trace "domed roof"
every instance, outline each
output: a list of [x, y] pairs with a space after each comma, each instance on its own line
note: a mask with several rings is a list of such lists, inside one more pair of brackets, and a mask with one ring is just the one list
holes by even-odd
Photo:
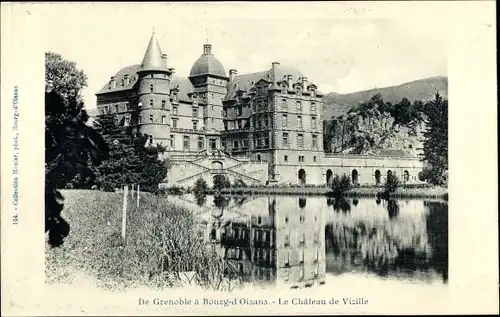
[[204, 52], [196, 61], [193, 65], [190, 72], [190, 77], [198, 76], [203, 75], [213, 75], [223, 77], [227, 77], [225, 70], [221, 62], [217, 60], [211, 52], [211, 44], [206, 44], [202, 47], [204, 48]]

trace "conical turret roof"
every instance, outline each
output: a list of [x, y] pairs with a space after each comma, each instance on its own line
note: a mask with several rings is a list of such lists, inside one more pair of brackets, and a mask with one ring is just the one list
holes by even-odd
[[144, 71], [149, 70], [167, 70], [166, 61], [162, 57], [162, 53], [158, 41], [154, 32], [151, 37], [142, 62], [140, 70]]

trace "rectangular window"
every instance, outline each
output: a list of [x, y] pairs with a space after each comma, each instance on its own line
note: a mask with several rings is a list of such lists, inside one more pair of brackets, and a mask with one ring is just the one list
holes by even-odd
[[129, 117], [125, 117], [124, 120], [125, 127], [126, 126], [128, 126], [130, 121], [130, 118]]
[[303, 148], [304, 146], [304, 135], [302, 134], [298, 134], [297, 137], [297, 147], [299, 148]]
[[239, 121], [235, 121], [234, 123], [235, 127], [235, 129], [239, 129], [240, 128], [239, 123]]
[[176, 119], [172, 119], [172, 128], [177, 128], [177, 121], [179, 120]]
[[162, 124], [166, 124], [166, 116], [164, 115], [162, 115]]
[[313, 161], [316, 162], [317, 161], [317, 157], [315, 156], [313, 156]]
[[154, 100], [152, 99], [150, 99], [149, 102], [150, 107], [153, 107], [154, 103]]
[[311, 109], [310, 107], [311, 111], [311, 112], [315, 112], [316, 110], [316, 105], [313, 101], [311, 104]]
[[312, 116], [314, 117], [311, 117], [311, 129], [313, 129], [313, 130], [317, 128], [316, 125], [316, 117]]
[[211, 123], [214, 123], [214, 118], [211, 118]]
[[166, 107], [166, 100], [162, 100], [162, 109], [165, 109]]
[[174, 149], [175, 149], [175, 135], [173, 134], [171, 134], [171, 148]]
[[237, 115], [240, 116], [242, 115], [242, 107], [238, 107], [237, 110]]
[[317, 135], [312, 135], [312, 147], [313, 149], [317, 149], [318, 145], [317, 139]]
[[265, 138], [265, 147], [269, 147], [270, 141], [269, 143], [269, 138]]
[[152, 123], [153, 123], [153, 117], [152, 113], [149, 117], [149, 122]]
[[183, 139], [183, 146], [184, 150], [189, 150], [190, 148], [189, 136], [184, 136]]
[[227, 132], [228, 128], [228, 123], [226, 122], [224, 122], [224, 128]]
[[198, 140], [198, 149], [200, 150], [204, 149], [204, 139], [203, 137], [199, 137]]
[[150, 92], [154, 92], [154, 85], [152, 84], [150, 84]]
[[192, 116], [196, 118], [198, 117], [198, 109], [197, 108], [193, 108], [192, 111]]
[[243, 149], [248, 149], [249, 145], [249, 141], [250, 140], [246, 139], [244, 140], [243, 141]]
[[303, 127], [302, 120], [302, 116], [297, 116], [297, 127], [300, 129], [304, 128]]
[[287, 115], [285, 114], [283, 114], [282, 117], [282, 127], [287, 127], [288, 125], [287, 119]]
[[238, 149], [239, 146], [238, 141], [234, 141], [233, 143], [233, 147], [234, 149]]
[[296, 101], [296, 110], [298, 111], [302, 111], [302, 105], [301, 101]]
[[197, 127], [198, 121], [193, 121], [193, 130], [197, 130]]
[[269, 125], [268, 118], [269, 117], [265, 117], [264, 120], [264, 127], [267, 128], [268, 128], [268, 123]]
[[119, 111], [119, 105], [115, 105], [115, 112], [118, 113]]
[[284, 162], [288, 162], [288, 157], [286, 154], [284, 157]]
[[288, 134], [289, 133], [283, 133], [283, 147], [289, 147]]
[[282, 108], [282, 109], [287, 110], [288, 108], [287, 99], [282, 99], [282, 104], [281, 102]]
[[210, 146], [212, 150], [215, 150], [216, 148], [216, 139], [210, 139]]
[[178, 115], [178, 107], [174, 107], [173, 106], [172, 111], [174, 115]]
[[138, 118], [138, 123], [141, 124], [142, 124], [142, 115], [139, 115]]

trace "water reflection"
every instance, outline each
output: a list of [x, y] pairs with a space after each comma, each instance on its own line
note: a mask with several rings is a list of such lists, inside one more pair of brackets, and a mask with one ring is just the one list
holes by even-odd
[[266, 285], [286, 284], [291, 287], [305, 287], [325, 283], [326, 275], [350, 274], [367, 274], [425, 281], [433, 281], [438, 277], [447, 283], [448, 267], [448, 222], [447, 203], [418, 200], [401, 201], [391, 200], [359, 199], [355, 200], [326, 198], [315, 197], [272, 196], [268, 197], [234, 197], [234, 204], [226, 197], [213, 197], [213, 204], [207, 204], [209, 208], [223, 211], [220, 219], [213, 218], [201, 227], [206, 242], [220, 252], [240, 274], [245, 282]]

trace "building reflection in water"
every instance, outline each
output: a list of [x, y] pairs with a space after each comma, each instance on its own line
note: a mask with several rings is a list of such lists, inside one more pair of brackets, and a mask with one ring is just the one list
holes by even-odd
[[[234, 268], [238, 270], [243, 281], [255, 283], [286, 285], [292, 288], [307, 287], [325, 283], [325, 208], [305, 208], [307, 203], [306, 198], [290, 199], [290, 197], [262, 197], [245, 204], [245, 215], [237, 216], [223, 224], [223, 220], [213, 218], [211, 223], [207, 224], [204, 235], [205, 241], [213, 247], [217, 247], [219, 252]], [[267, 207], [262, 204], [263, 200], [267, 200]]]
[[208, 211], [201, 232], [204, 241], [219, 252], [246, 282], [256, 284], [284, 284], [290, 287], [305, 287], [325, 283], [326, 275], [374, 273], [378, 276], [427, 281], [433, 281], [440, 278], [446, 283], [448, 276], [448, 204], [443, 202], [360, 199], [356, 203], [351, 199], [335, 199], [315, 197], [273, 196], [267, 197], [248, 197], [244, 202], [234, 199], [232, 204], [221, 198], [213, 198], [213, 204], [207, 203]]

